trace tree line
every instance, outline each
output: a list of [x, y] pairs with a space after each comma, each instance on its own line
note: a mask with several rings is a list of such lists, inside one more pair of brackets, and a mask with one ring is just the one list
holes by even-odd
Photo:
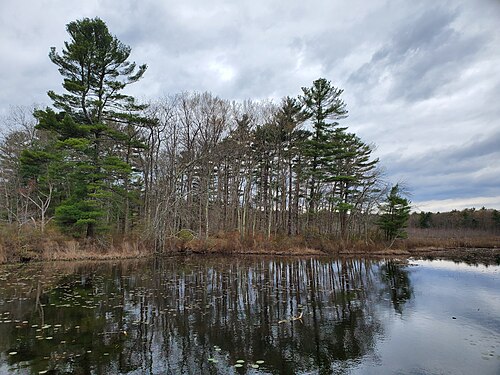
[[481, 209], [469, 208], [461, 210], [453, 210], [449, 212], [439, 212], [435, 213], [429, 212], [411, 213], [408, 224], [410, 228], [431, 229], [454, 230], [478, 230], [486, 232], [496, 233], [500, 233], [500, 212], [495, 209], [487, 209], [483, 206]]
[[[242, 238], [306, 235], [328, 236], [344, 241], [371, 237], [375, 213], [387, 192], [381, 179], [378, 159], [373, 157], [373, 146], [364, 142], [343, 124], [348, 115], [347, 106], [342, 97], [343, 91], [324, 78], [316, 79], [310, 87], [302, 87], [300, 96], [286, 96], [278, 104], [271, 101], [228, 101], [208, 92], [185, 92], [166, 96], [142, 105], [124, 92], [125, 88], [141, 79], [148, 67], [129, 61], [131, 49], [112, 35], [103, 20], [86, 18], [67, 24], [69, 39], [60, 53], [53, 47], [48, 55], [63, 77], [63, 93], [48, 92], [53, 107], [39, 108], [31, 114], [20, 108], [13, 108], [9, 118], [15, 125], [4, 136], [0, 144], [0, 213], [2, 221], [19, 226], [34, 225], [43, 232], [53, 223], [63, 232], [78, 238], [103, 238], [109, 235], [140, 236], [153, 242], [156, 249], [164, 249], [172, 238], [206, 238], [221, 233], [235, 232]], [[388, 238], [402, 235], [409, 213], [409, 204], [396, 185], [386, 198], [385, 223], [380, 223]]]

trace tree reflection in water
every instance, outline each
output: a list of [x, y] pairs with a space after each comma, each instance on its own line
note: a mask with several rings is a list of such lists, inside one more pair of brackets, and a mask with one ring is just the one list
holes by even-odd
[[[151, 373], [194, 374], [244, 373], [258, 360], [263, 360], [260, 369], [263, 373], [288, 374], [312, 371], [327, 374], [348, 369], [373, 351], [376, 341], [383, 333], [382, 318], [376, 307], [385, 295], [392, 299], [395, 310], [401, 312], [404, 302], [412, 296], [409, 278], [405, 266], [395, 263], [379, 263], [373, 260], [313, 258], [233, 258], [190, 257], [159, 259], [141, 262], [95, 263], [72, 265], [67, 269], [38, 266], [4, 273], [5, 286], [0, 291], [0, 312], [3, 318], [0, 327], [0, 363], [12, 370], [37, 372], [49, 369], [62, 373]], [[237, 370], [234, 365], [238, 359], [246, 360], [243, 368]]]
[[397, 313], [402, 314], [405, 303], [410, 300], [413, 294], [413, 290], [409, 276], [408, 270], [404, 267], [401, 267], [400, 263], [396, 261], [389, 261], [380, 265], [380, 274], [382, 282], [385, 287], [382, 292], [385, 294], [389, 294], [394, 309]]

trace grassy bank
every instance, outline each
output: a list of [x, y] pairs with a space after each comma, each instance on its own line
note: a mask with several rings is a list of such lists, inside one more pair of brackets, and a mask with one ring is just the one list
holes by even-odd
[[49, 230], [44, 233], [34, 229], [28, 228], [24, 228], [21, 230], [15, 230], [12, 228], [4, 227], [0, 229], [0, 263], [9, 263], [39, 261], [72, 260], [79, 260], [94, 259], [99, 260], [112, 259], [131, 258], [143, 256], [152, 253], [143, 242], [133, 238], [111, 238], [95, 240], [78, 240], [68, 236], [65, 236], [54, 230]]
[[206, 238], [182, 235], [170, 238], [161, 250], [155, 249], [154, 244], [139, 238], [112, 237], [96, 240], [77, 240], [54, 231], [42, 232], [26, 229], [21, 231], [2, 228], [0, 242], [0, 263], [11, 263], [37, 261], [82, 260], [90, 259], [97, 260], [135, 258], [157, 255], [190, 254], [228, 254], [285, 255], [404, 256], [435, 258], [445, 258], [472, 262], [488, 260], [490, 264], [500, 264], [500, 235], [475, 231], [411, 230], [407, 239], [397, 240], [390, 244], [381, 240], [353, 240], [347, 242], [319, 235], [299, 236], [290, 237], [285, 235], [268, 238], [260, 235], [242, 238], [238, 232], [222, 233]]

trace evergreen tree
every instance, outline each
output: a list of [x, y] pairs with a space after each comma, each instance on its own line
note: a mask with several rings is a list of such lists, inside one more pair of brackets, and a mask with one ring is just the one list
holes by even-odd
[[406, 238], [407, 236], [405, 229], [407, 227], [411, 208], [410, 201], [405, 198], [401, 195], [401, 190], [398, 184], [392, 187], [386, 198], [386, 202], [382, 207], [382, 212], [378, 224], [379, 226], [384, 232], [386, 240], [390, 241], [399, 238]]
[[366, 144], [358, 137], [354, 134], [338, 130], [333, 135], [332, 144], [336, 146], [333, 153], [331, 162], [327, 171], [330, 173], [326, 180], [333, 182], [334, 186], [332, 190], [332, 198], [335, 204], [335, 209], [339, 214], [341, 238], [346, 239], [348, 232], [348, 219], [354, 216], [354, 211], [358, 209], [361, 205], [367, 192], [376, 181], [376, 176], [375, 169], [379, 159], [371, 159], [372, 147]]
[[424, 228], [426, 229], [431, 227], [432, 225], [432, 212], [420, 212], [419, 219], [419, 226], [420, 228]]
[[309, 195], [308, 199], [309, 203], [308, 211], [310, 218], [314, 215], [320, 197], [318, 183], [325, 178], [325, 168], [332, 162], [332, 156], [335, 152], [336, 145], [331, 142], [333, 132], [346, 130], [343, 128], [338, 128], [338, 120], [348, 117], [345, 103], [340, 97], [344, 91], [331, 85], [330, 81], [321, 78], [314, 81], [311, 88], [302, 87], [303, 95], [299, 97], [303, 105], [303, 112], [305, 117], [311, 121], [313, 129], [312, 135], [306, 144], [303, 152], [304, 156], [308, 158], [309, 162], [307, 170], [309, 177]]
[[57, 140], [51, 152], [59, 152], [63, 163], [62, 169], [67, 171], [66, 199], [55, 209], [56, 221], [63, 228], [74, 234], [82, 234], [92, 238], [98, 229], [103, 229], [106, 222], [110, 223], [113, 213], [108, 212], [113, 206], [112, 201], [128, 202], [132, 176], [131, 153], [143, 147], [142, 142], [130, 128], [143, 124], [144, 119], [139, 116], [139, 111], [146, 108], [135, 103], [134, 98], [121, 92], [126, 86], [139, 80], [146, 70], [146, 65], [137, 66], [128, 61], [131, 51], [130, 47], [125, 45], [110, 33], [105, 23], [98, 18], [86, 19], [71, 22], [66, 26], [71, 39], [66, 43], [60, 55], [53, 46], [49, 55], [50, 60], [59, 67], [59, 71], [64, 78], [63, 87], [67, 91], [61, 95], [49, 90], [48, 95], [53, 101], [53, 106], [61, 112], [48, 108], [34, 112], [39, 122], [38, 127], [56, 135]]

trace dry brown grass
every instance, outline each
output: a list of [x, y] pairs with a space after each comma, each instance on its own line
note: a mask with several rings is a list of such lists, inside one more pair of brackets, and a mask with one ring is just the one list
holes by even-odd
[[0, 245], [0, 264], [2, 264], [7, 262], [7, 257], [5, 249], [3, 245], [1, 243]]
[[195, 238], [180, 246], [180, 248], [178, 243], [176, 250], [179, 251], [187, 251], [195, 253], [213, 253], [230, 254], [239, 251], [244, 246], [240, 240], [240, 236], [238, 232], [232, 232], [224, 233], [220, 232], [215, 236], [204, 239]]
[[[382, 241], [364, 240], [352, 240], [348, 242], [315, 234], [300, 236], [279, 235], [268, 238], [262, 234], [242, 238], [239, 232], [221, 232], [206, 239], [193, 238], [187, 241], [174, 238], [167, 246], [169, 254], [185, 253], [204, 254], [309, 255], [327, 255], [401, 256], [421, 256], [443, 254], [443, 250], [462, 251], [465, 255], [464, 249], [484, 248], [492, 250], [493, 257], [497, 257], [500, 252], [500, 236], [477, 231], [423, 230], [411, 229], [407, 239], [398, 240], [391, 244]], [[12, 228], [0, 227], [0, 263], [10, 263], [30, 261], [57, 260], [98, 260], [136, 258], [153, 255], [154, 251], [153, 246], [136, 238], [117, 237], [99, 241], [79, 241], [66, 237], [55, 231], [48, 231], [43, 234], [33, 229], [25, 228], [21, 231]]]
[[215, 236], [207, 239], [193, 239], [185, 244], [183, 249], [176, 249], [179, 251], [185, 250], [192, 253], [209, 254], [245, 254], [290, 255], [321, 255], [326, 253], [320, 249], [316, 249], [307, 245], [302, 237], [293, 237], [281, 236], [269, 239], [260, 234], [253, 236], [247, 236], [242, 238], [238, 232], [231, 232], [227, 233], [219, 233]]
[[12, 227], [2, 227], [0, 230], [0, 263], [9, 263], [51, 260], [118, 259], [140, 257], [151, 253], [145, 245], [140, 241], [136, 239], [126, 239], [103, 241], [91, 241], [83, 240], [79, 241], [62, 235], [55, 231], [50, 230], [42, 234], [41, 232], [29, 227], [19, 229]]
[[65, 241], [64, 245], [48, 249], [43, 253], [41, 259], [44, 260], [102, 260], [119, 259], [138, 258], [151, 254], [138, 242], [125, 241], [122, 243], [117, 245], [113, 245], [105, 249], [95, 244], [83, 243], [73, 240]]
[[453, 248], [500, 248], [500, 235], [496, 235], [491, 233], [478, 230], [453, 230], [431, 229], [411, 229], [408, 234], [408, 238], [398, 243], [401, 248], [409, 250], [413, 249], [442, 248], [448, 249]]

